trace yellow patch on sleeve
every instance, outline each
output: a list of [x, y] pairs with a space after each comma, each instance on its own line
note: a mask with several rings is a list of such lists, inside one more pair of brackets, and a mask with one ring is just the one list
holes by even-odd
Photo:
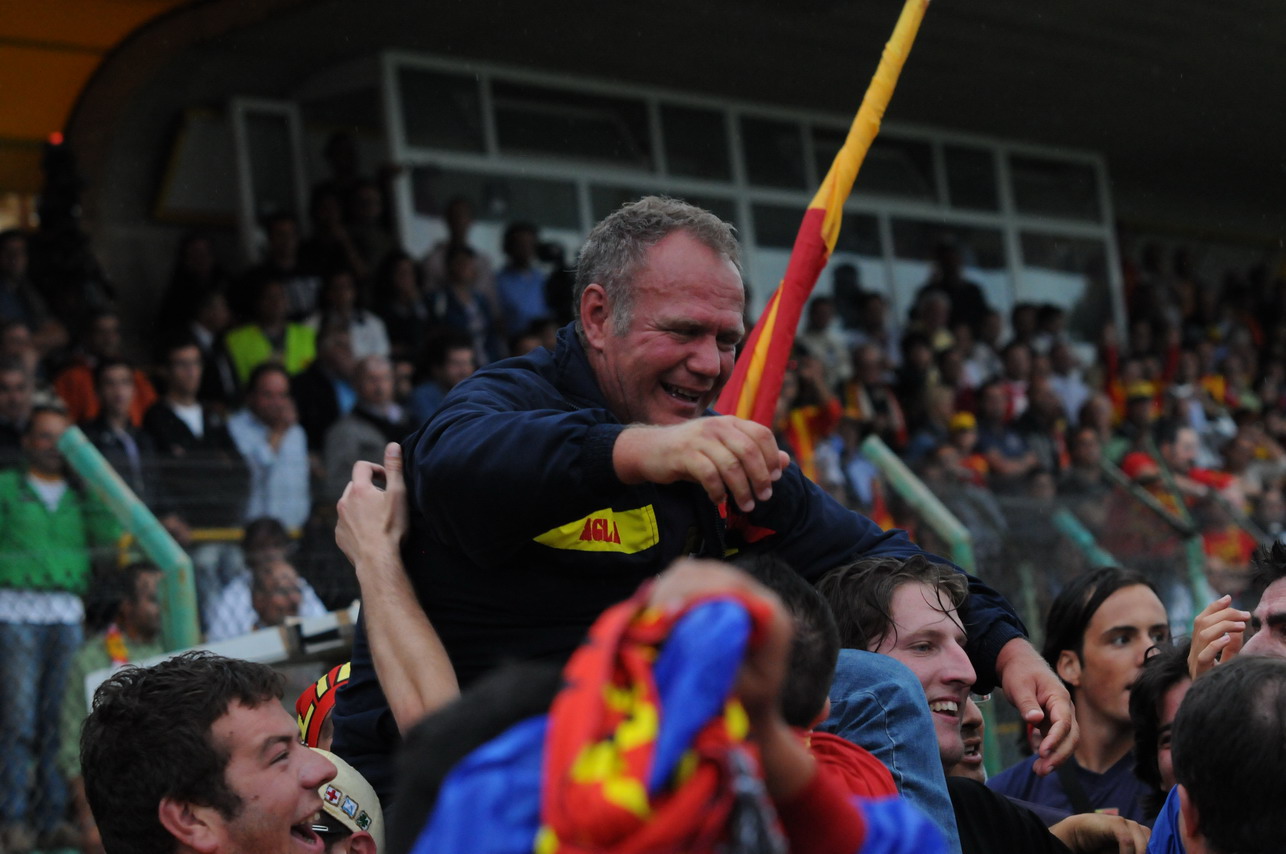
[[655, 512], [651, 504], [634, 510], [616, 511], [610, 508], [595, 511], [587, 516], [552, 529], [534, 538], [535, 542], [557, 549], [632, 554], [644, 551], [660, 543]]

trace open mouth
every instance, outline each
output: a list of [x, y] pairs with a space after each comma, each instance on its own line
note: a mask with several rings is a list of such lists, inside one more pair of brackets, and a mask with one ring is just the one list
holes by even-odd
[[958, 702], [949, 700], [941, 700], [930, 703], [930, 710], [935, 713], [949, 716], [953, 718], [958, 718], [960, 713], [960, 705]]
[[673, 398], [688, 404], [695, 404], [699, 402], [701, 398], [701, 393], [683, 389], [665, 382], [661, 382], [661, 386], [666, 393]]
[[290, 827], [290, 834], [294, 839], [309, 850], [315, 852], [320, 852], [324, 850], [324, 842], [315, 829], [318, 818], [315, 814]]
[[964, 750], [961, 761], [965, 763], [975, 765], [981, 763], [982, 759], [981, 750], [981, 739], [969, 739], [964, 742]]

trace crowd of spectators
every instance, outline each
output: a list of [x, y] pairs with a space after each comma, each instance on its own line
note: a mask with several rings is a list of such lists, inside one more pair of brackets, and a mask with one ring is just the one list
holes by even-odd
[[[10, 684], [29, 686], [2, 702], [5, 785], [13, 801], [1, 841], [14, 850], [61, 829], [34, 816], [61, 815], [74, 795], [56, 769], [58, 711], [72, 657], [85, 635], [121, 636], [90, 620], [84, 606], [129, 555], [113, 522], [57, 456], [57, 436], [75, 422], [195, 559], [203, 633], [214, 640], [350, 604], [359, 590], [334, 541], [335, 507], [355, 460], [379, 461], [386, 442], [398, 440], [432, 415], [450, 389], [480, 366], [551, 343], [571, 309], [563, 275], [539, 261], [539, 227], [510, 223], [498, 252], [471, 243], [472, 205], [461, 196], [443, 207], [448, 235], [420, 259], [401, 249], [388, 228], [383, 187], [341, 169], [313, 191], [308, 230], [289, 213], [265, 218], [263, 258], [235, 275], [218, 261], [212, 236], [195, 232], [182, 238], [142, 359], [129, 358], [109, 290], [47, 304], [28, 264], [28, 235], [0, 233], [0, 458], [5, 506], [0, 521], [0, 631], [7, 641]], [[783, 387], [774, 433], [807, 475], [842, 502], [887, 527], [906, 527], [928, 550], [947, 551], [935, 532], [900, 501], [862, 451], [863, 439], [875, 435], [902, 457], [970, 531], [981, 571], [1012, 598], [1033, 578], [1041, 606], [1091, 562], [1090, 553], [1050, 546], [1070, 530], [1054, 523], [1062, 510], [1108, 555], [1150, 579], [1181, 623], [1202, 603], [1175, 603], [1191, 580], [1179, 570], [1189, 542], [1200, 541], [1204, 582], [1239, 605], [1256, 545], [1286, 534], [1286, 282], [1263, 267], [1201, 282], [1182, 251], [1168, 268], [1151, 249], [1125, 269], [1127, 328], [1106, 324], [1092, 341], [1074, 340], [1061, 307], [1020, 303], [1003, 317], [963, 273], [959, 248], [945, 242], [907, 317], [893, 317], [885, 295], [860, 288], [850, 267], [836, 269], [832, 295], [813, 298]]]

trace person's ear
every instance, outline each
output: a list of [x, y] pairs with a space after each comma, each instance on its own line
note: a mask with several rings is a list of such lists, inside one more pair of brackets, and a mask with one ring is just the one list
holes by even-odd
[[358, 831], [349, 837], [347, 850], [352, 854], [377, 854], [377, 850], [374, 839], [368, 832], [362, 831]]
[[167, 796], [162, 799], [158, 807], [158, 817], [162, 825], [182, 847], [206, 854], [211, 854], [219, 850], [222, 824], [220, 817], [215, 809], [191, 804]]
[[591, 349], [598, 350], [602, 349], [611, 331], [612, 313], [611, 302], [603, 286], [597, 283], [589, 283], [582, 294], [580, 302], [580, 318], [586, 341]]
[[1060, 679], [1074, 687], [1079, 687], [1082, 666], [1079, 655], [1070, 649], [1061, 651], [1057, 660], [1055, 670]]
[[821, 709], [810, 724], [809, 729], [814, 729], [825, 721], [829, 717], [831, 708], [831, 702], [829, 697], [827, 697]]
[[1195, 849], [1191, 842], [1201, 837], [1199, 813], [1196, 806], [1192, 801], [1189, 793], [1185, 786], [1178, 784], [1179, 812], [1179, 825], [1178, 830], [1181, 840], [1185, 845], [1187, 850]]

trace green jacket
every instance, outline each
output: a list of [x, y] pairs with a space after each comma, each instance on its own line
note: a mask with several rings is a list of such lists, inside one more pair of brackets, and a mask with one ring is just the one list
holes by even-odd
[[111, 550], [119, 540], [121, 529], [104, 504], [87, 492], [69, 488], [51, 513], [28, 481], [26, 470], [0, 470], [0, 588], [85, 593], [91, 574], [91, 556], [98, 550]]
[[[255, 367], [274, 358], [273, 347], [259, 326], [254, 323], [236, 327], [225, 334], [225, 347], [241, 384], [246, 383]], [[275, 355], [288, 374], [293, 376], [308, 367], [315, 357], [316, 333], [310, 326], [291, 322], [286, 327], [282, 353]]]

